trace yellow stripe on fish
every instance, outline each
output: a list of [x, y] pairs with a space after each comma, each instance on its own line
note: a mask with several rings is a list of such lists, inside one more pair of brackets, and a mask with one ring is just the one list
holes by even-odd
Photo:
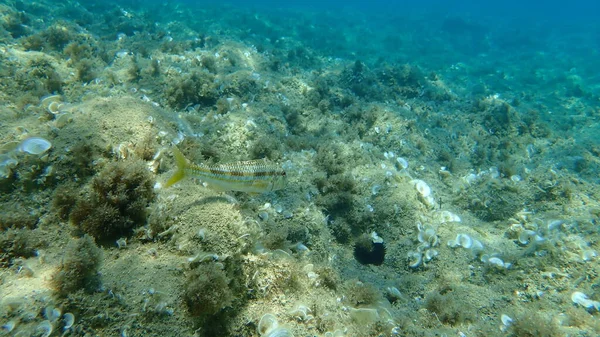
[[188, 161], [178, 148], [174, 146], [173, 153], [177, 168], [176, 172], [168, 179], [164, 186], [165, 188], [173, 185], [182, 179], [189, 176], [198, 178], [205, 182], [212, 188], [219, 191], [238, 191], [252, 193], [263, 193], [283, 189], [286, 185], [287, 180], [286, 173], [281, 167], [266, 160], [255, 160], [213, 165], [199, 164], [194, 164]]

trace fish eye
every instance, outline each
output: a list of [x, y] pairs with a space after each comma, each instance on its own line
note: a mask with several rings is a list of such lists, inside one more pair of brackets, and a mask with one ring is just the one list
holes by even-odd
[[286, 176], [286, 172], [284, 170], [281, 175], [285, 177]]

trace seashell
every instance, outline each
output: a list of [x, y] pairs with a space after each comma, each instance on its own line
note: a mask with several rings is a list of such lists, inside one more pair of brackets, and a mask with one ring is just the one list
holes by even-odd
[[16, 325], [16, 322], [13, 320], [6, 322], [1, 328], [6, 332], [10, 332], [9, 333], [13, 331]]
[[360, 325], [365, 326], [369, 325], [379, 320], [380, 318], [379, 314], [377, 310], [372, 308], [348, 308], [351, 310], [349, 311], [351, 319]]
[[456, 238], [456, 242], [461, 246], [464, 248], [468, 249], [472, 247], [473, 243], [473, 241], [469, 235], [465, 234], [458, 234]]
[[505, 314], [502, 314], [501, 317], [501, 321], [504, 326], [509, 326], [513, 323], [513, 319], [509, 316]]
[[407, 169], [409, 165], [407, 160], [405, 158], [399, 157], [396, 159], [401, 170], [402, 169]]
[[61, 104], [59, 102], [53, 101], [48, 104], [47, 109], [49, 112], [55, 115], [59, 113]]
[[487, 259], [487, 263], [495, 267], [500, 268], [507, 268], [507, 264], [503, 263], [505, 262], [499, 258], [495, 257], [491, 257]]
[[479, 240], [473, 239], [471, 250], [476, 253], [481, 252], [484, 250], [484, 246], [483, 245]]
[[17, 141], [10, 141], [0, 146], [0, 153], [4, 153], [11, 152], [16, 149], [17, 149], [20, 143]]
[[60, 114], [56, 115], [55, 122], [55, 126], [58, 128], [62, 128], [72, 121], [72, 117], [71, 114], [67, 113], [58, 113]]
[[427, 249], [425, 252], [424, 257], [426, 261], [429, 261], [438, 255], [439, 255], [439, 252], [435, 249]]
[[559, 220], [552, 220], [548, 222], [547, 227], [549, 231], [560, 228], [560, 226], [562, 226], [564, 222], [565, 221]]
[[65, 313], [63, 317], [63, 320], [65, 324], [63, 329], [65, 330], [65, 331], [69, 329], [74, 325], [75, 319], [73, 314], [71, 313]]
[[39, 137], [30, 137], [21, 142], [21, 143], [18, 147], [19, 151], [24, 152], [35, 155], [41, 155], [48, 151], [52, 146], [50, 142], [43, 138]]
[[431, 189], [426, 182], [422, 180], [416, 179], [411, 181], [411, 182], [417, 191], [421, 196], [425, 198], [431, 195]]
[[18, 163], [18, 161], [9, 154], [0, 154], [0, 167], [6, 168], [9, 169], [16, 166]]
[[276, 317], [272, 314], [267, 314], [263, 315], [260, 320], [257, 328], [257, 332], [262, 336], [266, 336], [278, 328], [278, 321]]
[[290, 312], [291, 315], [297, 319], [301, 321], [309, 321], [315, 318], [314, 317], [314, 316], [310, 314], [311, 310], [311, 309], [306, 306], [301, 304], [295, 309]]
[[410, 252], [408, 253], [409, 267], [412, 268], [417, 268], [422, 262], [422, 254], [418, 252]]
[[572, 302], [578, 304], [586, 303], [589, 299], [588, 298], [584, 293], [580, 292], [573, 292], [571, 298]]
[[536, 236], [538, 234], [534, 231], [530, 230], [523, 230], [519, 235], [518, 241], [522, 244], [525, 245], [529, 243], [531, 239], [532, 238]]
[[591, 249], [587, 249], [582, 252], [582, 259], [585, 261], [589, 261], [597, 257], [598, 255], [598, 254], [595, 250]]
[[459, 216], [449, 211], [442, 211], [439, 216], [440, 220], [440, 222], [444, 223], [453, 222], [461, 222], [461, 220]]
[[49, 337], [52, 333], [53, 329], [52, 324], [47, 320], [43, 320], [36, 328], [36, 332], [39, 336], [44, 337]]
[[425, 226], [419, 227], [418, 240], [419, 242], [428, 244], [426, 245], [428, 246], [436, 246], [438, 242], [438, 237], [437, 239], [436, 231], [432, 226], [428, 225], [423, 225]]
[[313, 272], [314, 268], [314, 265], [312, 264], [307, 264], [301, 269], [306, 273]]
[[448, 240], [447, 242], [447, 246], [449, 246], [451, 248], [456, 248], [460, 246], [456, 239], [452, 240]]
[[61, 313], [60, 309], [52, 307], [53, 306], [49, 306], [45, 308], [44, 309], [44, 315], [50, 322], [54, 322], [60, 318], [61, 314]]
[[586, 308], [586, 309], [590, 309], [595, 308], [596, 310], [600, 310], [600, 302], [591, 300], [589, 298], [587, 295], [581, 292], [575, 292], [571, 294], [571, 299], [573, 303], [580, 305]]
[[266, 337], [294, 337], [294, 336], [291, 331], [285, 328], [277, 328], [263, 336]]
[[62, 99], [61, 95], [48, 95], [50, 96], [45, 96], [41, 101], [41, 106], [49, 108], [50, 104], [53, 103], [59, 103], [63, 100]]
[[400, 291], [395, 287], [388, 287], [387, 286], [386, 291], [387, 296], [393, 300], [397, 300], [402, 298], [403, 297]]

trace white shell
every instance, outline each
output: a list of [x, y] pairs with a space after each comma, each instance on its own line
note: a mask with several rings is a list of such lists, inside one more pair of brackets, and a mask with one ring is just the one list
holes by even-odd
[[421, 196], [425, 198], [431, 195], [431, 189], [426, 182], [422, 180], [416, 179], [411, 181], [411, 182], [417, 191]]
[[502, 314], [501, 317], [501, 321], [504, 326], [510, 326], [512, 324], [513, 320], [511, 317], [505, 314]]
[[473, 241], [469, 235], [465, 234], [458, 234], [456, 238], [456, 242], [461, 246], [464, 248], [468, 249], [472, 247]]
[[410, 252], [408, 253], [409, 263], [409, 267], [411, 268], [415, 268], [419, 266], [421, 264], [422, 260], [422, 254], [418, 252]]
[[580, 305], [588, 309], [590, 309], [594, 308], [598, 311], [600, 311], [600, 302], [592, 300], [589, 299], [587, 295], [581, 292], [575, 292], [571, 295], [571, 299], [573, 303]]
[[401, 169], [407, 169], [409, 165], [407, 160], [401, 157], [399, 157], [395, 160], [397, 160], [398, 164]]
[[292, 332], [285, 328], [280, 328], [277, 328], [271, 331], [266, 335], [263, 336], [265, 337], [294, 337], [294, 334], [293, 336]]
[[380, 237], [379, 237], [377, 233], [373, 231], [370, 236], [371, 238], [373, 243], [382, 243], [385, 241]]
[[55, 126], [58, 128], [62, 128], [68, 124], [72, 119], [71, 114], [67, 113], [59, 113], [61, 114], [57, 114], [55, 120]]
[[52, 323], [59, 319], [61, 315], [61, 313], [60, 309], [50, 306], [45, 308], [44, 309], [44, 314], [47, 319]]
[[278, 328], [278, 321], [276, 317], [272, 314], [267, 314], [263, 315], [260, 320], [257, 328], [257, 332], [262, 336], [268, 336], [272, 332]]
[[24, 152], [35, 155], [40, 155], [48, 151], [52, 146], [50, 142], [40, 137], [31, 137], [24, 140], [18, 147], [19, 151]]
[[53, 114], [57, 114], [59, 113], [60, 103], [56, 101], [53, 101], [49, 103], [47, 107], [48, 111]]
[[549, 231], [560, 228], [564, 222], [565, 221], [559, 220], [552, 220], [548, 222], [547, 227]]
[[488, 263], [492, 265], [500, 268], [504, 268], [505, 267], [505, 263], [499, 258], [495, 257], [491, 257], [487, 260], [487, 264]]
[[9, 321], [3, 325], [2, 326], [1, 328], [6, 332], [12, 332], [14, 329], [16, 325], [16, 322], [14, 320], [10, 320], [12, 321]]
[[480, 252], [484, 250], [484, 246], [483, 245], [479, 240], [473, 239], [472, 246], [472, 251], [475, 252]]
[[71, 313], [65, 313], [63, 317], [63, 320], [65, 324], [63, 329], [66, 330], [70, 329], [74, 324], [75, 320], [74, 315]]
[[581, 292], [573, 292], [571, 296], [571, 299], [573, 303], [581, 305], [585, 307], [588, 307], [589, 301], [588, 296]]
[[51, 95], [44, 97], [41, 101], [41, 106], [44, 107], [49, 108], [50, 104], [53, 103], [57, 103], [61, 102], [62, 98], [60, 95]]
[[455, 238], [455, 240], [451, 240], [447, 241], [447, 245], [451, 248], [455, 248], [459, 247], [459, 243], [458, 243]]
[[438, 255], [440, 253], [435, 249], [427, 249], [425, 252], [424, 256], [426, 261], [429, 261]]
[[36, 332], [42, 337], [48, 337], [52, 334], [53, 328], [50, 322], [51, 321], [45, 320], [41, 322], [40, 323], [36, 328]]
[[529, 243], [531, 238], [535, 236], [536, 234], [536, 232], [531, 230], [523, 230], [519, 235], [518, 241], [522, 244], [525, 245]]
[[447, 211], [442, 211], [440, 214], [440, 222], [444, 223], [451, 222], [461, 222], [461, 218], [457, 215], [451, 212]]
[[595, 250], [591, 249], [587, 249], [582, 252], [582, 259], [585, 261], [589, 261], [593, 259], [598, 256], [598, 254]]
[[400, 291], [395, 287], [387, 287], [386, 290], [387, 295], [391, 298], [396, 299], [401, 299], [402, 297], [402, 295]]

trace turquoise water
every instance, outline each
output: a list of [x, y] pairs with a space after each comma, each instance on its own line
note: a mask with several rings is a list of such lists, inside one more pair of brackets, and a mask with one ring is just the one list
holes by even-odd
[[[599, 313], [600, 103], [598, 3], [585, 1], [536, 3], [511, 1], [491, 4], [464, 1], [386, 2], [256, 2], [48, 1], [0, 1], [0, 334], [10, 336], [591, 336], [600, 334]], [[172, 154], [176, 146], [183, 155], [203, 172], [187, 171], [177, 185], [164, 185], [178, 170]]]

